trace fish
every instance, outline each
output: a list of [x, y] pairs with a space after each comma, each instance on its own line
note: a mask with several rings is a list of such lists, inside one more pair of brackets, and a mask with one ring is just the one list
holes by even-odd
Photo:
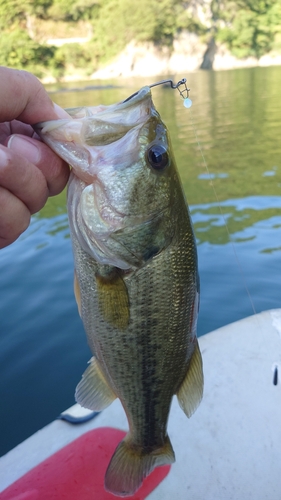
[[76, 389], [75, 397], [79, 404], [94, 411], [102, 411], [118, 397], [128, 418], [129, 431], [112, 456], [105, 475], [105, 489], [117, 496], [124, 497], [134, 494], [155, 467], [173, 463], [176, 457], [166, 429], [172, 400], [176, 394], [180, 406], [187, 417], [191, 417], [201, 401], [203, 393], [203, 376], [202, 359], [196, 334], [200, 292], [196, 243], [190, 214], [176, 166], [168, 131], [153, 103], [150, 87], [145, 86], [126, 100], [115, 104], [67, 109], [70, 118], [38, 123], [35, 128], [41, 139], [72, 167], [68, 188], [68, 213], [75, 266], [74, 292], [91, 351], [93, 356]]

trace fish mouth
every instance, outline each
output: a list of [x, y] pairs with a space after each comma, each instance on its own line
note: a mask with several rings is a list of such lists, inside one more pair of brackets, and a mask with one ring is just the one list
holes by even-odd
[[144, 86], [146, 87], [143, 87], [138, 91], [134, 93], [127, 98], [123, 101], [119, 103], [118, 102], [118, 106], [122, 108], [120, 109], [125, 109], [133, 104], [135, 104], [139, 102], [145, 98], [149, 95], [151, 95], [151, 90], [149, 86]]
[[40, 122], [34, 125], [33, 127], [36, 132], [44, 134], [60, 128], [64, 125], [70, 124], [68, 123], [73, 120], [77, 120], [77, 121], [97, 116], [102, 117], [107, 114], [111, 119], [111, 112], [116, 113], [116, 110], [121, 111], [126, 110], [131, 107], [138, 105], [142, 101], [148, 97], [151, 97], [151, 90], [149, 86], [145, 86], [138, 91], [127, 98], [123, 101], [111, 105], [105, 106], [100, 105], [91, 107], [68, 108], [67, 107], [65, 111], [69, 114], [69, 118], [64, 118], [56, 120], [51, 120], [44, 122]]
[[[37, 123], [33, 128], [47, 145], [73, 167], [79, 177], [88, 183], [92, 182], [90, 177], [95, 175], [95, 165], [108, 160], [116, 163], [115, 152], [109, 148], [115, 148], [116, 141], [126, 139], [127, 145], [123, 143], [124, 157], [128, 152], [130, 133], [134, 134], [149, 118], [153, 112], [153, 105], [149, 86], [142, 88], [134, 95], [124, 101], [107, 106], [84, 107], [67, 109], [70, 119], [60, 119]], [[131, 148], [130, 154], [136, 157], [137, 149]], [[132, 156], [132, 161], [136, 160]]]
[[74, 113], [76, 119], [87, 118], [91, 116], [96, 115], [102, 116], [102, 115], [110, 113], [112, 110], [116, 111], [116, 109], [121, 110], [125, 110], [132, 106], [138, 105], [142, 101], [148, 97], [151, 97], [151, 90], [149, 86], [144, 86], [138, 91], [134, 93], [127, 98], [123, 101], [109, 105], [102, 105], [91, 107], [70, 108], [66, 108], [66, 110], [72, 117]]
[[151, 90], [149, 86], [144, 86], [146, 87], [143, 87], [138, 91], [134, 93], [127, 98], [119, 104], [124, 104], [126, 105], [130, 100], [131, 102], [129, 103], [130, 105], [133, 99], [133, 103], [144, 98], [142, 97], [146, 97], [148, 93], [151, 93]]

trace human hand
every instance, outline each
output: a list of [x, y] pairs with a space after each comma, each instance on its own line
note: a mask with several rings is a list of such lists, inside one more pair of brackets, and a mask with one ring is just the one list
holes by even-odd
[[43, 86], [35, 76], [26, 72], [0, 67], [0, 217], [0, 250], [15, 241], [19, 236], [29, 225], [31, 215], [40, 210], [45, 204], [48, 198], [61, 192], [67, 183], [69, 172], [69, 166], [55, 154], [50, 148], [40, 141], [39, 137], [35, 133], [31, 125], [41, 121], [70, 117], [67, 113], [52, 102]]

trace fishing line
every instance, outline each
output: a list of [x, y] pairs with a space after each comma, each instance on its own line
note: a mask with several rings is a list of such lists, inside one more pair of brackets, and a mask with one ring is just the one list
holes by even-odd
[[[243, 284], [249, 299], [259, 329], [262, 330], [259, 317], [256, 310], [251, 294], [247, 285], [245, 275], [243, 270], [233, 241], [231, 238], [230, 232], [225, 218], [219, 198], [216, 191], [214, 183], [211, 177], [210, 173], [204, 154], [203, 149], [200, 142], [194, 122], [193, 112], [190, 109], [191, 123], [193, 131], [203, 162], [203, 164], [208, 175], [220, 213], [233, 251], [240, 274], [241, 278]], [[180, 94], [184, 101], [184, 106], [188, 108], [192, 107], [192, 102], [189, 97], [189, 93], [190, 89], [187, 88], [185, 83], [185, 89], [181, 92], [179, 86], [177, 88]], [[274, 386], [277, 386], [280, 378], [279, 371], [280, 373], [280, 363], [276, 362], [272, 366], [273, 375], [273, 379], [272, 381]], [[277, 321], [277, 325], [274, 325], [280, 335], [280, 330], [279, 321]], [[182, 81], [178, 83], [182, 86]]]
[[190, 109], [191, 119], [191, 123], [192, 127], [195, 137], [203, 162], [205, 168], [207, 173], [210, 178], [210, 183], [212, 187], [219, 210], [223, 220], [228, 237], [231, 245], [241, 277], [244, 287], [246, 291], [253, 311], [256, 316], [257, 313], [249, 289], [247, 285], [244, 272], [242, 268], [241, 263], [238, 257], [234, 243], [231, 238], [230, 232], [223, 212], [222, 207], [215, 188], [213, 180], [211, 178], [210, 173], [198, 136], [197, 131], [194, 124], [193, 114]]
[[[210, 179], [210, 181], [221, 216], [223, 220], [224, 224], [236, 261], [240, 273], [241, 279], [249, 299], [254, 315], [257, 315], [257, 313], [248, 287], [246, 282], [245, 275], [238, 257], [234, 243], [231, 238], [230, 232], [224, 215], [221, 204], [216, 191], [213, 181], [212, 181], [209, 169], [203, 152], [203, 149], [199, 140], [196, 128], [194, 124], [193, 114], [190, 110], [191, 116], [191, 123], [193, 131], [203, 162], [206, 171]], [[177, 89], [180, 95], [183, 100], [183, 104], [185, 108], [192, 108], [192, 101], [189, 96], [190, 88], [188, 88], [186, 82], [186, 77], [174, 84], [171, 79], [162, 80], [147, 86], [151, 88], [159, 85], [168, 84], [170, 85], [172, 89]], [[126, 102], [139, 93], [135, 91], [135, 93], [128, 97], [124, 102]]]
[[[203, 151], [203, 149], [199, 140], [197, 132], [194, 121], [192, 110], [190, 110], [191, 118], [191, 123], [193, 131], [203, 162], [206, 171], [210, 179], [210, 183], [212, 187], [219, 210], [224, 223], [225, 228], [233, 251], [240, 274], [241, 278], [243, 284], [247, 294], [253, 311], [256, 316], [257, 314], [249, 289], [246, 282], [245, 275], [238, 257], [234, 243], [231, 238], [230, 232], [224, 215], [221, 204], [216, 191], [215, 186], [211, 177], [210, 173]], [[179, 92], [184, 102], [183, 103], [186, 108], [191, 108], [192, 102], [189, 96], [190, 89], [186, 86], [186, 79], [182, 79], [175, 85], [171, 84], [171, 88], [176, 88]], [[183, 86], [183, 89], [179, 88]]]
[[[213, 182], [211, 176], [197, 132], [195, 125], [192, 111], [190, 111], [191, 115], [191, 123], [194, 135], [203, 161], [203, 164], [208, 175], [221, 216], [232, 248], [239, 271], [242, 283], [247, 294], [256, 320], [260, 329], [261, 327], [258, 314], [257, 314], [251, 294], [247, 285], [245, 275], [243, 270], [233, 241], [223, 212], [222, 207]], [[175, 85], [171, 79], [164, 80], [148, 86], [151, 88], [155, 86], [169, 83], [172, 89], [177, 89], [183, 101], [184, 107], [189, 108], [192, 106], [192, 101], [189, 96], [190, 89], [187, 87], [185, 77], [177, 83]], [[279, 374], [278, 373], [279, 364], [275, 362], [272, 369], [273, 373], [273, 384], [275, 387], [278, 383]], [[137, 94], [136, 92], [133, 96]]]

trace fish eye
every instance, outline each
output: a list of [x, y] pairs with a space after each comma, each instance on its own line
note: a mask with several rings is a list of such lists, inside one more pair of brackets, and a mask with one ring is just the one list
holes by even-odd
[[147, 153], [147, 157], [150, 164], [154, 169], [159, 170], [163, 170], [169, 163], [169, 156], [166, 149], [163, 145], [159, 144], [154, 144], [148, 149]]

